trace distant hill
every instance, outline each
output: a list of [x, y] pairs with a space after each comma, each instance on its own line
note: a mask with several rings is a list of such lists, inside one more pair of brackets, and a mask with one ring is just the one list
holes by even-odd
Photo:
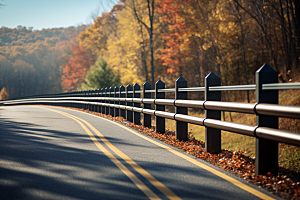
[[88, 27], [84, 25], [77, 27], [45, 29], [38, 31], [34, 31], [30, 28], [19, 26], [13, 29], [5, 27], [0, 28], [0, 90], [4, 87], [6, 88], [9, 94], [10, 98], [40, 94], [62, 92], [62, 86], [61, 75], [63, 67], [72, 54], [71, 49], [72, 45], [78, 43], [77, 38], [80, 32], [84, 31]]

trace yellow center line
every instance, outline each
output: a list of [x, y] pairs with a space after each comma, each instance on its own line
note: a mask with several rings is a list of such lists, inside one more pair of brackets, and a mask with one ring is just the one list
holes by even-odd
[[66, 113], [51, 109], [47, 108], [42, 108], [51, 111], [56, 112], [72, 119], [76, 121], [87, 133], [90, 137], [91, 139], [100, 150], [115, 164], [127, 177], [131, 179], [134, 184], [150, 199], [156, 200], [161, 199], [151, 190], [138, 178], [127, 168], [113, 155], [104, 147], [99, 142], [94, 136], [91, 132], [83, 123], [76, 119], [76, 117]]
[[93, 130], [108, 147], [112, 150], [130, 165], [139, 173], [143, 176], [158, 189], [170, 199], [178, 200], [181, 199], [168, 188], [163, 184], [160, 182], [145, 170], [141, 167], [135, 162], [125, 154], [113, 145], [96, 129], [89, 123], [86, 121], [75, 116], [72, 116], [83, 122]]
[[101, 117], [81, 111], [76, 110], [72, 110], [74, 111], [82, 113], [105, 120], [125, 129], [134, 134], [148, 141], [165, 149], [182, 158], [197, 166], [202, 168], [222, 178], [236, 186], [258, 197], [262, 199], [270, 200], [274, 200], [275, 199], [241, 182], [236, 179], [229, 176], [217, 170], [210, 167], [209, 166], [198, 161], [173, 149], [168, 146], [155, 141], [154, 140], [147, 137], [146, 136], [135, 131], [130, 128], [126, 127], [123, 125], [114, 121]]

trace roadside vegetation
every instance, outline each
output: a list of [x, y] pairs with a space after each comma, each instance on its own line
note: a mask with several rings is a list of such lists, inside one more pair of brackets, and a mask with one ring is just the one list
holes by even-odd
[[[255, 145], [256, 141], [255, 138], [234, 133], [226, 131], [222, 131], [222, 149], [225, 149], [233, 151], [242, 152], [245, 156], [255, 157]], [[295, 146], [282, 143], [279, 143], [279, 165], [288, 168], [297, 172], [300, 172], [300, 147]], [[222, 115], [222, 122], [225, 116], [225, 121], [229, 121], [235, 123], [251, 125], [255, 126], [256, 122], [255, 115], [238, 113], [230, 112], [232, 113], [226, 112]], [[279, 90], [279, 104], [283, 105], [287, 105], [300, 106], [300, 90]], [[282, 130], [300, 133], [300, 119], [295, 119], [283, 118], [279, 117], [279, 129]], [[194, 137], [200, 141], [205, 141], [205, 127], [189, 124], [189, 131], [190, 137]], [[171, 131], [175, 131], [175, 122], [172, 120], [166, 120], [166, 127]], [[205, 118], [205, 114], [200, 112], [190, 111], [189, 115]], [[300, 82], [300, 75], [294, 77], [295, 82]], [[254, 95], [252, 95], [251, 103], [255, 103]]]

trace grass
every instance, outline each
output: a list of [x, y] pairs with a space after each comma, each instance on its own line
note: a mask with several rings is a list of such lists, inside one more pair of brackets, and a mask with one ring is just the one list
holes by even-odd
[[[242, 135], [226, 131], [222, 131], [221, 135], [222, 139], [222, 144], [221, 148], [236, 151], [242, 151], [246, 155], [250, 155], [255, 157], [255, 153], [256, 139], [252, 137]], [[295, 146], [282, 143], [279, 143], [279, 149], [278, 153], [279, 165], [290, 169], [295, 171], [300, 172], [300, 147]], [[300, 106], [300, 90], [279, 90], [279, 104], [284, 105], [291, 105]], [[236, 123], [252, 125], [256, 125], [256, 120], [255, 115], [238, 113], [233, 113], [225, 112], [224, 115], [222, 113], [222, 121], [225, 115], [225, 121], [230, 121]], [[282, 130], [300, 133], [300, 120], [296, 119], [283, 118], [279, 117], [279, 129]], [[205, 141], [205, 127], [189, 124], [188, 128], [190, 136], [194, 137], [198, 140]], [[166, 128], [172, 131], [175, 131], [175, 121], [166, 119]], [[201, 114], [196, 112], [189, 112], [189, 115], [200, 117], [204, 118], [204, 113]]]
[[[244, 152], [245, 155], [249, 155], [251, 154], [255, 155], [255, 138], [234, 133], [227, 131], [221, 131], [221, 148], [231, 150]], [[205, 127], [192, 124], [189, 124], [188, 127], [190, 137], [194, 137], [198, 140], [203, 141], [205, 141]], [[253, 124], [249, 124], [249, 121], [246, 120], [251, 118], [249, 116], [242, 118], [241, 115], [245, 115], [247, 114], [231, 113], [231, 116], [233, 120], [233, 122], [238, 123], [242, 123], [251, 125], [255, 125]], [[172, 131], [175, 131], [175, 121], [167, 119], [166, 120], [166, 128]], [[191, 112], [188, 114], [190, 115], [204, 118], [206, 116], [203, 114], [199, 114]], [[225, 118], [229, 120], [229, 113], [225, 112]], [[251, 119], [252, 122], [253, 120], [254, 115]]]

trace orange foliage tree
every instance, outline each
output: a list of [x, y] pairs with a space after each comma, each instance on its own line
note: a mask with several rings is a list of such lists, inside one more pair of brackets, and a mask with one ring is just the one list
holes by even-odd
[[6, 100], [10, 97], [9, 96], [8, 92], [7, 92], [5, 87], [3, 87], [0, 93], [0, 100]]
[[86, 72], [87, 72], [92, 64], [94, 64], [95, 60], [95, 56], [88, 50], [84, 49], [83, 47], [78, 44], [74, 45], [71, 49], [73, 55], [70, 57], [63, 71], [63, 84], [67, 92], [68, 91], [69, 91], [77, 88], [84, 80]]
[[189, 41], [185, 37], [187, 29], [187, 26], [184, 19], [181, 15], [181, 7], [185, 3], [177, 0], [165, 0], [159, 2], [159, 6], [157, 9], [159, 13], [163, 15], [160, 19], [168, 24], [168, 30], [162, 37], [166, 42], [165, 48], [161, 49], [162, 54], [159, 56], [161, 61], [163, 65], [168, 66], [167, 72], [171, 75], [175, 74], [182, 76], [183, 72], [183, 67], [186, 65], [185, 58], [189, 56], [189, 54], [187, 50], [189, 45]]

